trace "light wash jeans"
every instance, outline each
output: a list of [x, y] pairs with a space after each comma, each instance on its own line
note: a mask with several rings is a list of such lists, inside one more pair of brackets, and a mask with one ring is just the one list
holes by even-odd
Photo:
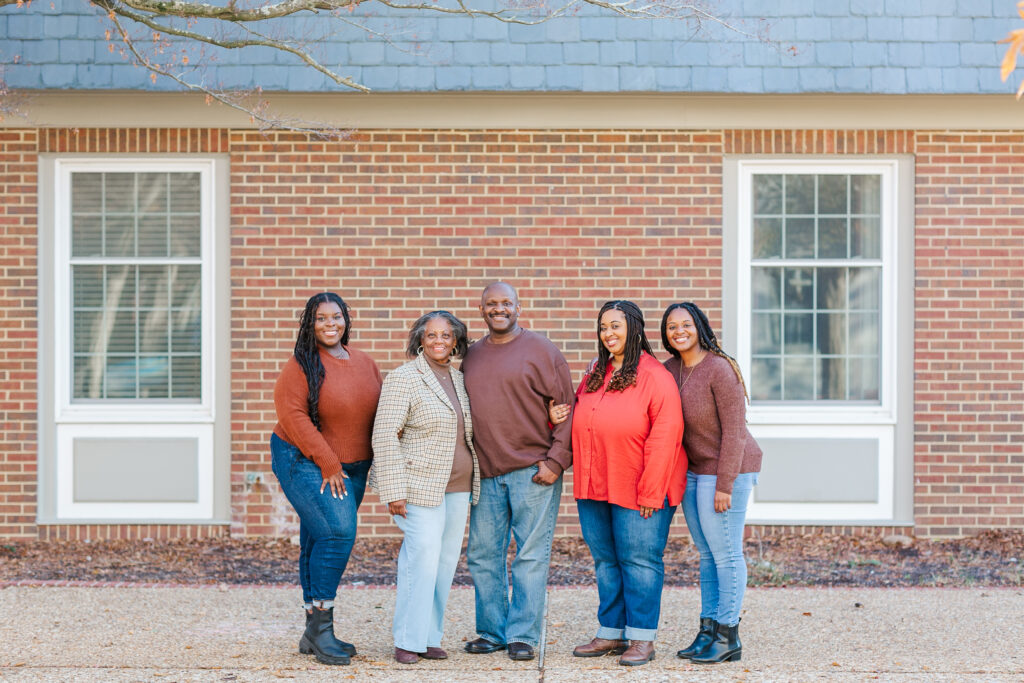
[[[479, 636], [496, 644], [519, 642], [538, 648], [542, 627], [552, 540], [562, 489], [562, 476], [551, 486], [533, 483], [532, 478], [538, 471], [536, 464], [518, 470], [482, 480], [479, 501], [471, 510], [467, 562], [475, 586], [476, 630]], [[509, 600], [509, 580], [506, 561], [511, 535], [515, 537], [517, 551], [511, 566], [512, 596]]]
[[717, 514], [714, 509], [714, 498], [717, 480], [716, 475], [699, 475], [689, 471], [682, 506], [689, 531], [700, 557], [701, 618], [710, 618], [725, 626], [738, 625], [747, 579], [747, 569], [743, 551], [743, 538], [746, 513], [752, 489], [757, 483], [758, 473], [741, 473], [734, 480], [730, 510]]
[[597, 638], [654, 641], [657, 635], [664, 578], [663, 554], [676, 507], [666, 504], [645, 520], [638, 511], [602, 501], [579, 499], [577, 505], [582, 533], [594, 560], [599, 599]]
[[398, 558], [396, 602], [393, 623], [394, 646], [408, 651], [423, 653], [429, 647], [440, 647], [442, 635], [445, 609], [461, 550], [470, 498], [470, 492], [446, 493], [441, 504], [432, 508], [407, 504], [407, 517], [393, 516], [394, 521], [405, 534]]

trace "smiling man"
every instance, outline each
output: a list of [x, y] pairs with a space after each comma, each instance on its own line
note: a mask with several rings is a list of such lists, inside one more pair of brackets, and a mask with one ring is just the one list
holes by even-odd
[[[571, 465], [571, 419], [552, 428], [548, 421], [548, 401], [571, 404], [574, 395], [567, 363], [558, 349], [544, 336], [518, 326], [521, 307], [514, 287], [498, 281], [485, 288], [479, 309], [490, 333], [471, 346], [461, 366], [472, 408], [475, 444], [481, 472], [481, 490], [478, 504], [472, 508], [467, 557], [475, 588], [477, 638], [466, 643], [465, 651], [482, 655], [507, 648], [510, 659], [533, 660], [541, 633], [552, 539], [562, 488], [562, 472]], [[511, 566], [513, 592], [510, 600], [506, 560], [511, 534], [516, 538], [516, 554]]]

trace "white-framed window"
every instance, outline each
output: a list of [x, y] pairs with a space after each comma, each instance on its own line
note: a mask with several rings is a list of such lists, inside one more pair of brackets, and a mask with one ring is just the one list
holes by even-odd
[[898, 363], [905, 345], [898, 322], [901, 273], [900, 204], [902, 177], [899, 159], [839, 158], [741, 158], [733, 162], [735, 212], [733, 265], [736, 278], [733, 328], [737, 358], [749, 383], [748, 423], [765, 451], [765, 462], [749, 513], [752, 522], [891, 522], [896, 516], [897, 427], [900, 414]]
[[215, 222], [217, 160], [211, 159], [89, 158], [55, 159], [53, 166], [53, 365], [52, 386], [55, 459], [54, 514], [58, 519], [201, 520], [213, 517], [213, 469], [216, 346], [214, 342]]

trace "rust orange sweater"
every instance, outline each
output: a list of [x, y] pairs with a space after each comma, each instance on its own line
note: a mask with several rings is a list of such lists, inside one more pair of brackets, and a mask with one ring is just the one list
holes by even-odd
[[274, 398], [278, 421], [273, 432], [297, 448], [319, 466], [325, 479], [339, 471], [342, 464], [372, 459], [371, 435], [382, 384], [382, 376], [376, 364], [366, 353], [347, 347], [350, 358], [337, 359], [321, 349], [320, 357], [326, 371], [318, 402], [321, 430], [317, 430], [310, 418], [307, 405], [308, 391], [306, 377], [294, 355], [287, 361], [275, 385]]
[[682, 447], [683, 423], [678, 388], [673, 378], [655, 358], [645, 353], [639, 361], [636, 383], [620, 392], [606, 392], [611, 373], [610, 363], [603, 388], [596, 392], [585, 392], [586, 376], [577, 390], [577, 400], [573, 415], [572, 434], [575, 498], [605, 501], [633, 510], [642, 506], [661, 509], [667, 495], [670, 506], [681, 501], [686, 482], [686, 457]]

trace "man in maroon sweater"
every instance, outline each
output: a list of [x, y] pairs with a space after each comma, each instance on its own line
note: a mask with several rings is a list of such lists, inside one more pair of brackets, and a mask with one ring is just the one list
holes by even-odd
[[[481, 479], [479, 502], [471, 510], [467, 558], [475, 589], [477, 638], [465, 644], [466, 652], [484, 654], [507, 648], [511, 660], [534, 659], [541, 633], [552, 539], [562, 488], [562, 472], [571, 465], [571, 419], [553, 428], [548, 423], [548, 402], [571, 403], [574, 394], [568, 366], [560, 351], [545, 337], [517, 325], [521, 308], [515, 288], [498, 281], [485, 288], [479, 309], [490, 333], [470, 347], [461, 366], [470, 400]], [[511, 566], [513, 593], [509, 601], [509, 578], [505, 567], [511, 532], [516, 537], [516, 555]]]

